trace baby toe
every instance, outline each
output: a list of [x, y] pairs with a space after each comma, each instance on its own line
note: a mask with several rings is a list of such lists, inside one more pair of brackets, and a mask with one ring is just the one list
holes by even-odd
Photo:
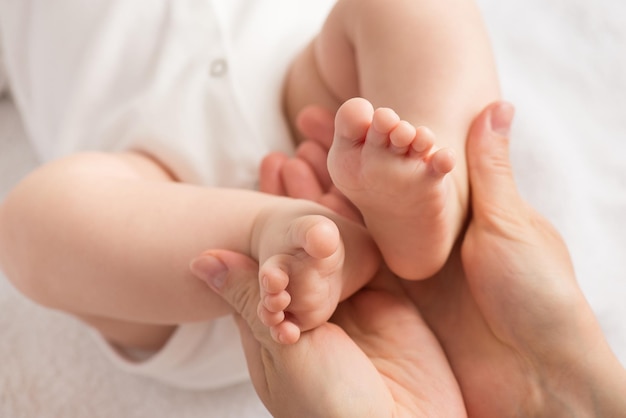
[[399, 116], [391, 109], [387, 108], [377, 108], [374, 113], [371, 126], [366, 137], [366, 144], [378, 146], [387, 146], [389, 143], [389, 134], [398, 124], [400, 120]]
[[408, 147], [411, 145], [414, 140], [416, 135], [416, 131], [415, 127], [408, 122], [404, 121], [400, 121], [396, 127], [392, 130], [389, 136], [391, 145], [393, 151], [399, 154], [404, 154], [408, 151]]
[[274, 312], [269, 311], [264, 305], [264, 304], [260, 302], [257, 310], [257, 314], [262, 324], [268, 327], [274, 327], [276, 326], [285, 320], [285, 315], [284, 311]]
[[301, 329], [293, 323], [288, 321], [284, 321], [276, 326], [270, 328], [270, 334], [275, 341], [281, 344], [292, 344], [296, 343], [299, 339], [301, 334]]
[[429, 153], [434, 145], [435, 139], [435, 135], [428, 127], [421, 126], [416, 129], [415, 135], [411, 144], [411, 147], [413, 151], [419, 154]]
[[284, 311], [288, 307], [291, 302], [291, 297], [289, 293], [285, 291], [280, 292], [275, 294], [270, 294], [266, 295], [263, 299], [263, 304], [266, 309], [270, 312], [277, 312]]

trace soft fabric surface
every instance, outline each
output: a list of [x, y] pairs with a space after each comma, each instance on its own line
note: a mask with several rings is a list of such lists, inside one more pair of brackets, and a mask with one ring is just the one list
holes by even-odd
[[[626, 303], [626, 214], [626, 28], [623, 24], [626, 3], [620, 0], [552, 0], [480, 0], [491, 35], [499, 67], [504, 97], [516, 105], [517, 114], [512, 141], [512, 157], [519, 184], [525, 197], [558, 227], [569, 245], [581, 285], [599, 318], [615, 351], [626, 365]], [[268, 416], [249, 384], [210, 393], [187, 392], [170, 388], [148, 380], [127, 375], [111, 366], [96, 349], [84, 328], [71, 318], [36, 306], [21, 296], [0, 275], [0, 416], [8, 418], [89, 417], [232, 417], [243, 418]], [[19, 117], [7, 97], [0, 101], [0, 196], [37, 163], [24, 142]]]

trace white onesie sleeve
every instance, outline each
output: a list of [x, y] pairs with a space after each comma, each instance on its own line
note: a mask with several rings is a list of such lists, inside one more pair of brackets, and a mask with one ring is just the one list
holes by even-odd
[[107, 357], [122, 370], [134, 374], [149, 377], [166, 384], [185, 389], [198, 390], [212, 390], [247, 381], [249, 377], [245, 358], [237, 329], [231, 315], [214, 321], [180, 325], [162, 349], [155, 353], [144, 353], [140, 355], [114, 347], [110, 344], [97, 332], [93, 333], [97, 342]]

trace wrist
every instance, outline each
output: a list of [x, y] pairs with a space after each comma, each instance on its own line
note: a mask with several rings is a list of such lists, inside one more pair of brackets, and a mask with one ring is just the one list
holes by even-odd
[[583, 417], [618, 416], [626, 410], [626, 399], [622, 394], [626, 393], [626, 371], [612, 351], [598, 327], [596, 335], [590, 334], [586, 336], [584, 342], [577, 341], [579, 348], [577, 357], [571, 357], [558, 367], [553, 366], [548, 369], [552, 379], [545, 379], [542, 389], [543, 399], [542, 416], [568, 416]]
[[584, 359], [581, 374], [578, 380], [580, 382], [578, 392], [581, 410], [586, 414], [581, 416], [598, 417], [621, 416], [626, 410], [626, 399], [624, 395], [626, 391], [626, 371], [614, 354], [605, 340], [601, 339], [597, 344], [598, 348]]

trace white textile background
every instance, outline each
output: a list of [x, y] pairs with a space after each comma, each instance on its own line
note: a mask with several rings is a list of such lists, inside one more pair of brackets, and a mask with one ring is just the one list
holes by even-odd
[[[621, 361], [626, 365], [626, 279], [626, 176], [626, 26], [622, 22], [626, 12], [626, 3], [621, 0], [551, 0], [479, 0], [491, 35], [499, 68], [504, 97], [516, 105], [517, 113], [512, 140], [512, 158], [519, 185], [525, 197], [558, 227], [570, 248], [580, 283]], [[99, 353], [83, 327], [68, 317], [41, 308], [21, 297], [0, 275], [0, 416], [8, 418], [96, 417], [223, 417], [252, 418], [268, 416], [248, 383], [212, 393], [181, 391], [115, 370]], [[25, 144], [19, 116], [6, 96], [0, 103], [0, 196], [37, 162]]]

